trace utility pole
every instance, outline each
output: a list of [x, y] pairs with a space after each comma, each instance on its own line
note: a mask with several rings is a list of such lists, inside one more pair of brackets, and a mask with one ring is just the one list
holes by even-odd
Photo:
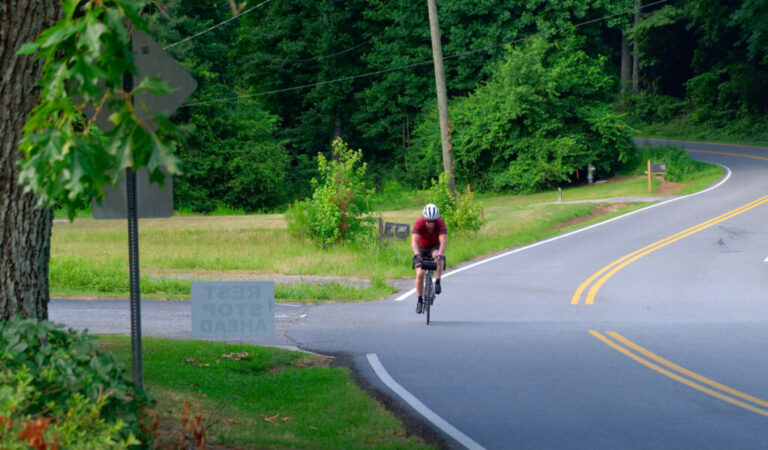
[[456, 197], [456, 186], [455, 181], [451, 139], [450, 134], [450, 124], [447, 103], [447, 94], [442, 53], [441, 40], [436, 0], [427, 0], [428, 4], [432, 45], [436, 84], [437, 98], [438, 104], [444, 169], [447, 174], [449, 187], [453, 196]]

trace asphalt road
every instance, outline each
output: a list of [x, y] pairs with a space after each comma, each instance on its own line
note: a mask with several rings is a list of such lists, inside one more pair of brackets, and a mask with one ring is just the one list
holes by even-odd
[[[345, 353], [371, 386], [392, 397], [414, 415], [431, 424], [449, 447], [501, 449], [731, 448], [755, 449], [768, 447], [768, 247], [768, 149], [696, 143], [685, 144], [694, 158], [726, 166], [727, 177], [705, 192], [657, 204], [620, 218], [454, 269], [444, 276], [444, 293], [438, 297], [429, 327], [414, 311], [415, 296], [404, 293], [379, 302], [314, 306], [278, 305], [278, 337], [259, 343], [295, 346], [323, 353]], [[114, 301], [52, 301], [50, 319], [95, 332], [128, 332], [126, 303]], [[144, 334], [184, 338], [191, 336], [187, 302], [142, 302]]]

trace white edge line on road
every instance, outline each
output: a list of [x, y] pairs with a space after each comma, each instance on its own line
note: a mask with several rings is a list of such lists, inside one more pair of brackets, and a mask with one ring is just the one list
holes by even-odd
[[768, 257], [766, 257], [766, 260], [765, 258], [764, 262], [768, 262]]
[[369, 363], [381, 381], [426, 419], [459, 443], [470, 449], [484, 450], [484, 447], [476, 442], [439, 416], [393, 379], [382, 365], [375, 353], [368, 353], [367, 358]]
[[[712, 163], [724, 168], [727, 172], [725, 177], [718, 183], [704, 190], [651, 205], [641, 209], [595, 224], [560, 235], [500, 254], [495, 256], [446, 273], [441, 277], [447, 277], [489, 262], [520, 252], [565, 238], [627, 217], [647, 210], [680, 200], [706, 193], [719, 187], [727, 181], [731, 177], [732, 172], [727, 166], [716, 163]], [[395, 299], [395, 301], [402, 301], [415, 293], [415, 289], [411, 289]]]

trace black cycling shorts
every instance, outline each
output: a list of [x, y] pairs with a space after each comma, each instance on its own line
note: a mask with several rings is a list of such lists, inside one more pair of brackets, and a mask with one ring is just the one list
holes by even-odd
[[433, 252], [437, 250], [439, 250], [440, 246], [439, 244], [429, 248], [424, 248], [419, 246], [419, 250], [421, 258], [426, 257], [432, 258]]

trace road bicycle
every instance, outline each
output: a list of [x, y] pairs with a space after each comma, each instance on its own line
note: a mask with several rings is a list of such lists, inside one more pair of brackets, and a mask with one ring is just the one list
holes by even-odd
[[[430, 311], [435, 299], [435, 292], [433, 280], [433, 274], [437, 267], [438, 262], [433, 259], [433, 258], [425, 256], [420, 262], [414, 264], [414, 267], [419, 267], [426, 272], [424, 279], [424, 285], [422, 293], [424, 304], [422, 311], [426, 318], [426, 324], [429, 325], [430, 321]], [[443, 269], [445, 269], [445, 258], [442, 258]]]

